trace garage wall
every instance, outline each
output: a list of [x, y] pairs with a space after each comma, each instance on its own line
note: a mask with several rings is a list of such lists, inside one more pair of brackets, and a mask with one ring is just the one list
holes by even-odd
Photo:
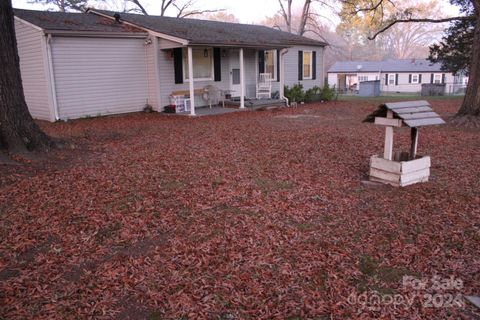
[[33, 118], [45, 120], [54, 121], [54, 117], [53, 108], [49, 100], [49, 94], [47, 73], [48, 68], [45, 62], [44, 53], [46, 56], [46, 49], [43, 41], [46, 41], [41, 31], [15, 18], [15, 29], [19, 56], [22, 81], [26, 101], [29, 111]]
[[69, 119], [93, 116], [141, 111], [146, 104], [148, 93], [144, 39], [120, 38], [93, 38], [71, 37], [54, 37], [52, 43], [52, 56], [58, 107], [60, 119]]

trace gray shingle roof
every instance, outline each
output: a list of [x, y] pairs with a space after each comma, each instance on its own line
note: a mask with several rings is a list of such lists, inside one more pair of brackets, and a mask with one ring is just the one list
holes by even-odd
[[425, 59], [404, 59], [396, 60], [391, 59], [383, 61], [340, 61], [335, 63], [328, 71], [329, 73], [362, 72], [446, 72], [441, 70], [441, 63], [436, 63], [434, 64]]
[[98, 32], [139, 33], [144, 33], [146, 31], [123, 24], [116, 23], [110, 19], [93, 14], [77, 13], [52, 12], [50, 11], [39, 11], [18, 9], [14, 9], [14, 15], [45, 30], [68, 31]]
[[[326, 43], [301, 36], [277, 30], [269, 27], [256, 25], [222, 22], [194, 19], [153, 16], [149, 16], [134, 14], [120, 13], [122, 20], [129, 22], [147, 29], [182, 39], [188, 40], [190, 44], [206, 45], [239, 45], [261, 47], [262, 45], [267, 46], [289, 47], [295, 45], [301, 45], [324, 46]], [[113, 17], [114, 12], [108, 11], [93, 10]]]
[[[289, 47], [295, 45], [302, 45], [323, 46], [327, 43], [292, 34], [264, 26], [191, 19], [154, 16], [147, 16], [136, 14], [121, 13], [121, 20], [126, 21], [143, 28], [186, 40], [193, 45], [214, 45], [266, 47]], [[112, 19], [95, 14], [96, 12], [113, 17], [114, 11], [92, 10], [86, 13], [69, 13], [15, 9], [16, 16], [46, 30], [67, 31], [118, 32], [146, 32], [126, 24], [117, 23]]]

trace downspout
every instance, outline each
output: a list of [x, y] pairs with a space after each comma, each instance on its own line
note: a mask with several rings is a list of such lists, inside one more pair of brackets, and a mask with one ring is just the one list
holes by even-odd
[[51, 42], [52, 38], [51, 34], [48, 34], [46, 42], [47, 52], [47, 61], [48, 63], [51, 92], [53, 105], [55, 121], [59, 121], [59, 114], [58, 109], [57, 98], [54, 73], [53, 66], [53, 62], [51, 50]]
[[277, 63], [280, 63], [280, 86], [279, 91], [280, 95], [280, 99], [282, 99], [286, 101], [286, 106], [288, 107], [290, 106], [288, 98], [284, 96], [285, 79], [284, 56], [288, 51], [288, 49], [281, 49], [280, 54], [280, 61]]

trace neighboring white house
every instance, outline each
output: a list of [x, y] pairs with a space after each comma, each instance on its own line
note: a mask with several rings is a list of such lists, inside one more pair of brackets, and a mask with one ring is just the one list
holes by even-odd
[[129, 14], [90, 10], [85, 13], [71, 13], [36, 11], [15, 9], [15, 24], [22, 77], [27, 104], [33, 117], [50, 121], [101, 115], [141, 111], [147, 103], [159, 112], [169, 103], [172, 92], [185, 91], [194, 98], [191, 113], [195, 115], [195, 108], [206, 104], [199, 93], [206, 85], [213, 85], [222, 90], [227, 90], [235, 97], [239, 97], [240, 105], [245, 105], [245, 98], [254, 98], [259, 74], [268, 72], [272, 74], [274, 81], [271, 89], [283, 97], [283, 86], [301, 83], [307, 89], [316, 85], [321, 86], [324, 78], [323, 61], [325, 43], [262, 26], [187, 19]]
[[391, 59], [383, 61], [348, 61], [336, 62], [328, 71], [328, 82], [330, 86], [334, 86], [342, 92], [353, 92], [359, 89], [359, 84], [364, 81], [380, 80], [380, 90], [385, 93], [417, 93], [421, 91], [421, 85], [426, 83], [445, 84], [446, 93], [455, 93], [464, 88], [468, 79], [462, 75], [456, 76], [450, 72], [442, 71], [440, 63], [432, 63], [425, 59], [409, 59], [395, 60]]

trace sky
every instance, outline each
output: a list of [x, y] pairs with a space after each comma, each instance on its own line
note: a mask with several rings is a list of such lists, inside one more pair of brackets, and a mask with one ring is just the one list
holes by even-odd
[[[226, 9], [227, 13], [232, 13], [238, 18], [241, 23], [257, 23], [263, 20], [268, 16], [272, 16], [279, 11], [279, 7], [278, 0], [196, 0], [197, 4], [201, 4], [203, 8], [212, 9]], [[160, 0], [141, 0], [149, 14], [155, 15], [160, 13]], [[13, 0], [13, 6], [17, 8], [44, 10], [46, 7], [41, 5], [28, 3], [31, 0]], [[459, 14], [457, 9], [449, 5], [448, 1], [441, 1], [444, 6], [444, 11], [446, 15], [451, 16]], [[121, 5], [123, 0], [107, 0], [110, 6], [118, 6], [117, 10], [121, 10]], [[330, 24], [330, 27], [334, 27], [334, 24], [338, 23], [338, 19], [334, 18], [331, 20], [326, 20], [326, 25]], [[325, 15], [334, 16], [330, 12]], [[304, 1], [297, 1], [300, 3]]]
[[[272, 16], [277, 12], [279, 8], [277, 0], [223, 0], [197, 0], [197, 3], [201, 3], [204, 8], [218, 9], [219, 8], [226, 9], [228, 13], [232, 13], [243, 23], [252, 23], [261, 21], [267, 16]], [[160, 13], [159, 5], [159, 0], [141, 0], [141, 4], [145, 4], [148, 13], [154, 15]], [[45, 8], [44, 6], [35, 4], [29, 4], [29, 0], [13, 0], [13, 6], [17, 8], [32, 9], [36, 9], [41, 10]], [[121, 0], [111, 0], [112, 4], [117, 4], [121, 2]]]

